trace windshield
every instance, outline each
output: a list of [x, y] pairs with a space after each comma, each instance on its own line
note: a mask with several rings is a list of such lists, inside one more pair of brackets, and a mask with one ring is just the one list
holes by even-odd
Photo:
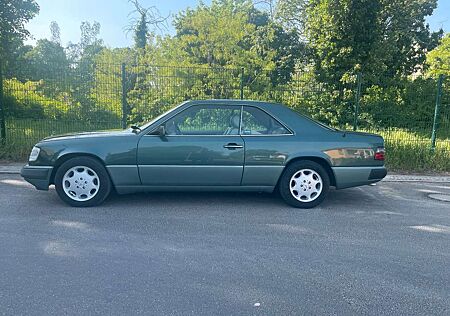
[[186, 103], [187, 102], [184, 102], [177, 106], [176, 106], [169, 110], [163, 113], [152, 120], [148, 122], [141, 126], [138, 127], [142, 130], [143, 130], [150, 126], [157, 121], [163, 117], [177, 109], [179, 107]]

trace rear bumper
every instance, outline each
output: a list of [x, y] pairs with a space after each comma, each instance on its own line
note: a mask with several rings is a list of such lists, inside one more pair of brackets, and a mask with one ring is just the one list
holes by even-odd
[[21, 170], [21, 175], [26, 181], [30, 183], [34, 186], [39, 190], [48, 190], [50, 183], [50, 178], [52, 173], [53, 167], [47, 166], [33, 166], [25, 165]]
[[378, 167], [332, 167], [335, 176], [336, 182], [336, 188], [340, 189], [358, 186], [365, 185], [377, 182], [383, 179], [387, 174], [387, 169], [383, 166]]

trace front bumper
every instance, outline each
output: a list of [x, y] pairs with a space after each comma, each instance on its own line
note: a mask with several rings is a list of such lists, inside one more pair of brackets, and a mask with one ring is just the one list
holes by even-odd
[[379, 181], [383, 179], [387, 174], [387, 169], [383, 166], [378, 167], [332, 167], [335, 176], [336, 184], [336, 188], [340, 189], [358, 186], [371, 184]]
[[48, 190], [50, 183], [50, 178], [52, 173], [53, 167], [47, 166], [33, 166], [25, 165], [21, 170], [21, 175], [26, 181], [30, 183], [34, 186], [39, 190]]

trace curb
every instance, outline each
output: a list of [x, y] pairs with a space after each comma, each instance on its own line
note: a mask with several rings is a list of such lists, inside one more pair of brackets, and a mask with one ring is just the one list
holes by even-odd
[[442, 176], [410, 175], [398, 175], [394, 174], [392, 175], [388, 175], [381, 181], [384, 182], [415, 182], [436, 183], [449, 183], [450, 185], [450, 176]]
[[[403, 175], [394, 174], [388, 175], [381, 181], [383, 182], [415, 182], [436, 183], [450, 183], [450, 176], [443, 176], [409, 175]], [[9, 165], [0, 165], [0, 174], [20, 174], [20, 171], [24, 164], [13, 164]]]
[[0, 174], [20, 174], [20, 172], [21, 168], [27, 163], [23, 163], [19, 164], [16, 164], [0, 165]]

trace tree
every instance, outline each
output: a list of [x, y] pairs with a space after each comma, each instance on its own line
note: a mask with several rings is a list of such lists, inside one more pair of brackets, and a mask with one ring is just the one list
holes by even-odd
[[135, 47], [139, 49], [141, 49], [145, 48], [147, 42], [148, 30], [147, 24], [146, 21], [146, 15], [147, 14], [143, 13], [137, 25], [136, 26], [134, 37], [135, 43]]
[[79, 43], [73, 43], [69, 42], [67, 49], [68, 56], [69, 60], [76, 62], [81, 60], [84, 55], [84, 59], [92, 59], [96, 53], [100, 52], [103, 47], [103, 41], [98, 38], [100, 33], [101, 26], [99, 22], [95, 21], [91, 24], [91, 22], [83, 21], [80, 26], [81, 35]]
[[37, 42], [35, 47], [30, 51], [26, 53], [24, 57], [29, 66], [29, 72], [28, 79], [37, 81], [42, 79], [46, 80], [62, 78], [64, 72], [68, 71], [68, 61], [63, 47], [58, 43], [45, 39], [39, 39]]
[[11, 40], [5, 48], [6, 55], [4, 58], [0, 58], [0, 62], [3, 67], [3, 74], [7, 77], [12, 77], [19, 78], [23, 81], [29, 73], [29, 69], [25, 55], [34, 48], [30, 45], [25, 45], [22, 39], [18, 37], [12, 37]]
[[23, 40], [31, 34], [25, 28], [25, 24], [35, 16], [39, 11], [39, 5], [33, 0], [2, 0], [0, 3], [0, 62], [4, 62], [5, 66], [10, 67], [14, 64], [17, 56], [16, 52], [23, 48]]
[[61, 45], [60, 30], [60, 28], [56, 21], [52, 21], [50, 25], [51, 39], [50, 39], [51, 41], [60, 45]]
[[277, 0], [275, 7], [275, 11], [274, 18], [280, 22], [285, 28], [296, 31], [299, 36], [304, 35], [304, 27], [306, 16], [306, 10], [305, 10], [308, 0]]
[[269, 14], [256, 9], [251, 1], [241, 0], [236, 1], [228, 0], [213, 0], [210, 6], [201, 3], [196, 9], [188, 9], [182, 12], [176, 17], [174, 25], [176, 30], [175, 40], [176, 44], [174, 50], [180, 49], [190, 63], [204, 65], [224, 67], [244, 67], [250, 70], [263, 70], [271, 71], [277, 68], [278, 76], [282, 81], [290, 76], [294, 69], [295, 64], [303, 50], [295, 33], [284, 30], [281, 26], [271, 19]]
[[99, 37], [101, 27], [99, 22], [95, 21], [92, 24], [86, 21], [85, 21], [81, 23], [80, 29], [81, 31], [80, 46], [82, 50], [86, 49], [86, 47], [93, 45], [102, 45], [102, 40], [97, 38]]
[[[256, 26], [248, 22], [249, 14], [251, 7], [251, 2], [247, 1], [212, 0], [211, 7], [201, 3], [196, 9], [189, 9], [178, 14], [175, 20], [174, 24], [176, 31], [175, 40], [190, 62], [194, 64], [200, 64], [212, 66], [232, 66], [237, 67], [246, 66], [260, 62], [262, 60], [253, 60], [256, 54], [246, 43], [255, 33]], [[264, 68], [263, 63], [258, 66]], [[252, 58], [253, 62], [249, 62]]]
[[306, 5], [305, 33], [308, 44], [312, 51], [312, 58], [315, 69], [321, 80], [335, 84], [342, 81], [347, 81], [351, 75], [358, 71], [362, 71], [368, 80], [384, 80], [388, 78], [403, 77], [415, 72], [424, 61], [426, 52], [434, 48], [440, 36], [440, 32], [432, 33], [425, 21], [426, 16], [431, 15], [436, 5], [436, 0], [309, 0]]
[[445, 75], [450, 76], [450, 33], [447, 33], [442, 39], [439, 45], [434, 49], [427, 54], [426, 61], [426, 65], [428, 66], [427, 73], [428, 76], [437, 76], [442, 74]]
[[163, 17], [159, 11], [156, 6], [151, 6], [146, 8], [141, 5], [138, 0], [128, 0], [134, 6], [134, 10], [128, 15], [133, 15], [137, 13], [138, 17], [132, 17], [128, 26], [126, 29], [128, 31], [133, 31], [134, 35], [135, 47], [139, 49], [144, 49], [147, 43], [148, 37], [150, 32], [156, 29], [161, 30], [166, 28], [166, 22], [169, 16]]
[[[250, 12], [249, 23], [256, 25], [255, 37], [250, 41], [249, 46], [253, 45], [258, 48], [261, 57], [266, 59], [269, 58], [269, 52], [273, 53], [271, 59], [275, 66], [270, 75], [273, 86], [287, 83], [290, 79], [295, 70], [296, 65], [305, 58], [306, 52], [305, 44], [301, 42], [297, 32], [293, 29], [285, 29], [283, 25], [276, 21], [266, 12], [253, 8]], [[271, 3], [270, 8], [275, 4]]]

